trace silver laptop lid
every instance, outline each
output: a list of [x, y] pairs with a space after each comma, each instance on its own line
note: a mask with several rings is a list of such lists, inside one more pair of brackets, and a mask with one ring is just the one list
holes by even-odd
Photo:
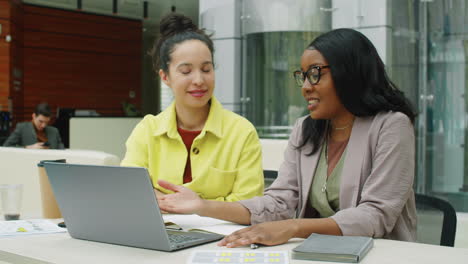
[[67, 226], [68, 231], [72, 237], [82, 239], [115, 244], [168, 251], [172, 250], [168, 238], [164, 224], [147, 170], [139, 167], [98, 166], [56, 163], [45, 163], [44, 165], [59, 206]]

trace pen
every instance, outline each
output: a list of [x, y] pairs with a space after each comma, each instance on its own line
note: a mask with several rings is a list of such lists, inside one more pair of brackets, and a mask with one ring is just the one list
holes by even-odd
[[258, 244], [252, 243], [251, 245], [250, 243], [250, 248], [252, 249], [256, 249], [260, 246]]

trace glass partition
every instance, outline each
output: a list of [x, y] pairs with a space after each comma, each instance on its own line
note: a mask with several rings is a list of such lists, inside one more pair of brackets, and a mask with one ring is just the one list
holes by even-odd
[[388, 66], [391, 77], [395, 82], [416, 105], [419, 115], [415, 125], [417, 134], [417, 177], [415, 187], [417, 192], [426, 193], [444, 198], [450, 201], [457, 211], [468, 211], [468, 167], [464, 165], [468, 163], [467, 105], [468, 71], [467, 67], [468, 43], [468, 20], [467, 16], [468, 4], [463, 0], [453, 0], [447, 1], [437, 0], [429, 1], [393, 0], [391, 6], [393, 32], [392, 37], [392, 64]]
[[446, 197], [455, 206], [458, 211], [468, 211], [468, 188], [467, 169], [464, 161], [468, 161], [466, 144], [467, 138], [467, 75], [468, 34], [467, 19], [468, 3], [464, 0], [453, 0], [449, 1], [434, 1], [425, 3], [427, 12], [427, 19], [426, 24], [421, 25], [421, 29], [426, 26], [428, 51], [427, 70], [427, 87], [425, 96], [427, 103], [426, 129], [427, 133], [426, 144], [427, 148], [426, 155], [426, 188], [429, 192]]
[[298, 117], [305, 115], [309, 112], [304, 105], [304, 99], [301, 94], [301, 88], [296, 83], [292, 77], [292, 72], [301, 68], [299, 59], [308, 42], [315, 38], [319, 33], [305, 32], [266, 32], [249, 34], [245, 38], [247, 48], [245, 65], [247, 69], [245, 71], [246, 97], [251, 100], [245, 104], [245, 115], [256, 127], [260, 137], [267, 138], [288, 138], [291, 128]]
[[325, 10], [330, 10], [331, 0], [297, 0], [293, 1], [277, 0], [244, 0], [242, 4], [242, 16], [243, 62], [242, 73], [243, 85], [241, 101], [242, 105], [242, 114], [248, 118], [256, 127], [260, 137], [265, 138], [288, 138], [293, 125], [296, 119], [308, 113], [300, 88], [296, 84], [292, 75], [293, 71], [300, 69], [300, 58], [307, 45], [318, 35], [331, 29], [331, 13]]

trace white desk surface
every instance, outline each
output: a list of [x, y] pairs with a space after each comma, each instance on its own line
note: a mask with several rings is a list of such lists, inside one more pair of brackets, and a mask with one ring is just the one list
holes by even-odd
[[[193, 249], [223, 249], [212, 243], [171, 253], [88, 241], [80, 240], [71, 238], [67, 232], [58, 234], [36, 235], [18, 237], [0, 238], [0, 263], [116, 263], [168, 263], [173, 264], [186, 263]], [[376, 263], [382, 264], [427, 263], [468, 263], [468, 249], [454, 248], [381, 239], [376, 239], [374, 247], [363, 260], [361, 264]], [[260, 250], [287, 250], [290, 255], [290, 250], [301, 242], [301, 239], [295, 239], [286, 244], [270, 247], [261, 247]], [[290, 263], [330, 263], [293, 260], [291, 258]], [[236, 250], [246, 250], [245, 247]]]

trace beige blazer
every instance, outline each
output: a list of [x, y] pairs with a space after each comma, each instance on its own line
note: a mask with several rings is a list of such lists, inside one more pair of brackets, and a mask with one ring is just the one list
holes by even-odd
[[[412, 188], [414, 179], [415, 164], [415, 145], [414, 128], [407, 116], [398, 112], [384, 112], [371, 117], [356, 118], [347, 148], [340, 186], [340, 210], [330, 218], [335, 220], [344, 235], [354, 235], [410, 241], [416, 241], [416, 214], [414, 193]], [[284, 154], [284, 160], [278, 172], [278, 177], [269, 188], [265, 189], [264, 196], [240, 201], [250, 212], [252, 224], [268, 221], [287, 219], [295, 217], [303, 218], [311, 185], [318, 162], [320, 151], [311, 156], [305, 155], [311, 152], [312, 145], [308, 144], [302, 148], [295, 148], [301, 143], [303, 117], [296, 122]]]

